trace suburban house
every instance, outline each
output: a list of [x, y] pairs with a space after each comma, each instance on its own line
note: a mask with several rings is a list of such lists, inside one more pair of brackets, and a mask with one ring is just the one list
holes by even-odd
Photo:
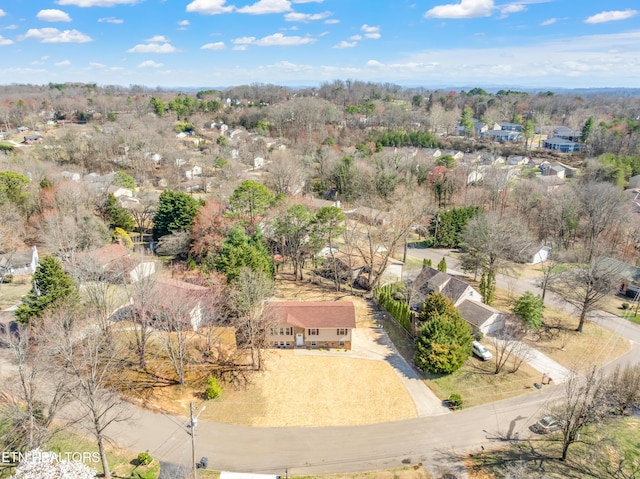
[[146, 261], [142, 256], [135, 253], [124, 246], [119, 242], [116, 242], [92, 251], [78, 253], [68, 261], [71, 268], [75, 266], [94, 267], [99, 268], [102, 272], [100, 276], [101, 280], [113, 283], [134, 283], [156, 272], [156, 261]]
[[601, 264], [605, 270], [613, 271], [620, 276], [620, 283], [618, 289], [618, 293], [634, 299], [639, 292], [640, 294], [640, 267], [635, 266], [612, 258], [601, 258]]
[[351, 349], [352, 343], [352, 332], [356, 325], [354, 303], [345, 301], [310, 302], [294, 301], [276, 301], [268, 303], [263, 314], [269, 315], [269, 322], [273, 325], [267, 332], [267, 343], [277, 348], [298, 347], [314, 347]]
[[488, 130], [481, 133], [482, 138], [502, 143], [507, 142], [516, 142], [522, 140], [522, 136], [519, 132], [510, 130]]
[[205, 287], [183, 281], [166, 278], [159, 278], [155, 280], [155, 286], [157, 298], [155, 302], [155, 320], [162, 321], [164, 315], [169, 316], [172, 321], [188, 324], [194, 331], [203, 326], [206, 318], [206, 300], [209, 294], [209, 289]]
[[577, 169], [556, 161], [552, 163], [544, 162], [540, 165], [540, 169], [543, 176], [556, 176], [559, 178], [568, 178], [573, 177]]
[[17, 275], [28, 275], [34, 273], [39, 263], [38, 251], [36, 246], [33, 246], [31, 251], [9, 253], [0, 255], [0, 278], [3, 278], [6, 274]]
[[[411, 285], [411, 295], [410, 306], [413, 311], [417, 312], [421, 309], [422, 305], [428, 294], [436, 292], [440, 293], [452, 301], [464, 320], [470, 324], [475, 331], [479, 331], [486, 335], [503, 329], [505, 324], [505, 317], [501, 312], [483, 303], [481, 294], [465, 282], [447, 273], [444, 273], [425, 265]], [[415, 315], [412, 327], [415, 334], [418, 326]]]
[[551, 252], [551, 249], [547, 246], [543, 246], [535, 245], [528, 248], [524, 251], [523, 258], [526, 263], [531, 265], [536, 264], [542, 263], [548, 259]]
[[564, 153], [578, 152], [580, 149], [579, 143], [573, 141], [558, 137], [553, 137], [549, 139], [543, 141], [543, 148], [554, 150]]
[[[337, 262], [339, 274], [344, 281], [351, 281], [363, 288], [367, 288], [366, 277], [370, 270], [370, 266], [361, 253], [357, 248], [352, 248], [346, 247], [333, 254], [333, 260]], [[383, 285], [400, 281], [402, 280], [404, 263], [389, 256], [386, 266], [380, 275], [379, 285]], [[375, 255], [373, 259], [374, 265], [377, 271], [382, 267], [383, 257], [379, 255]], [[331, 258], [327, 258], [325, 262], [330, 263]], [[327, 268], [331, 268], [329, 263]]]
[[523, 130], [523, 125], [507, 122], [501, 122], [500, 125], [501, 130], [518, 132], [522, 132]]
[[37, 135], [28, 135], [24, 136], [24, 142], [26, 145], [30, 145], [38, 143], [44, 141], [44, 137], [36, 134]]
[[578, 142], [581, 140], [582, 134], [581, 130], [575, 130], [565, 126], [559, 126], [554, 128], [552, 136], [558, 138], [566, 140], [573, 142]]

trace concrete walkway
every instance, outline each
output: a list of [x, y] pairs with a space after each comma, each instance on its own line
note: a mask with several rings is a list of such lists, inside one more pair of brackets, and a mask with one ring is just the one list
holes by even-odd
[[373, 360], [383, 360], [390, 364], [410, 395], [415, 405], [418, 417], [425, 417], [450, 413], [448, 408], [444, 407], [441, 400], [431, 391], [419, 375], [397, 350], [383, 329], [361, 328], [355, 328], [353, 332], [352, 350], [348, 351], [340, 350], [330, 350], [326, 351], [299, 349], [294, 349], [294, 355], [316, 355]]

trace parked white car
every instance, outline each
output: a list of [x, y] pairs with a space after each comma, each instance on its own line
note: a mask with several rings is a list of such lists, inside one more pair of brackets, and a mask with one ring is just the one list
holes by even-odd
[[484, 346], [479, 342], [477, 341], [473, 341], [473, 343], [472, 350], [474, 355], [475, 355], [484, 361], [492, 359], [493, 357], [492, 353]]

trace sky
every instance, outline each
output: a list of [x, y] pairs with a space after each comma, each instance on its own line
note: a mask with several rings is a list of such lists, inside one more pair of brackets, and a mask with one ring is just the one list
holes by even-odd
[[337, 80], [357, 80], [424, 88], [453, 87], [569, 88], [640, 87], [640, 0], [625, 0], [305, 0], [0, 0], [0, 84], [45, 84], [51, 82], [82, 82], [124, 86], [218, 88], [255, 83], [294, 86], [317, 86]]

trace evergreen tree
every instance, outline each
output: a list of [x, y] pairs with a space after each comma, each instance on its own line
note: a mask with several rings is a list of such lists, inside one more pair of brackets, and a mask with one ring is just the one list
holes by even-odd
[[119, 205], [118, 201], [112, 193], [109, 193], [106, 201], [101, 209], [102, 217], [111, 230], [121, 229], [125, 231], [133, 231], [135, 224], [133, 217], [127, 209]]
[[445, 258], [443, 257], [441, 261], [438, 263], [437, 267], [438, 271], [445, 273], [446, 273], [447, 269], [447, 266]]
[[77, 295], [76, 285], [72, 277], [64, 272], [61, 262], [52, 256], [45, 256], [40, 259], [39, 265], [33, 275], [32, 280], [32, 287], [30, 291], [23, 299], [22, 304], [16, 309], [16, 317], [18, 321], [23, 324], [28, 324], [31, 319], [40, 316], [46, 309], [53, 308], [62, 301], [72, 299]]
[[242, 267], [246, 267], [253, 271], [260, 271], [264, 273], [269, 277], [273, 277], [274, 273], [274, 267], [272, 258], [263, 240], [259, 228], [250, 238], [246, 233], [243, 227], [239, 225], [235, 225], [229, 232], [222, 245], [220, 256], [214, 264], [214, 268], [224, 274], [230, 283], [239, 277]]
[[158, 208], [154, 217], [153, 238], [157, 239], [163, 236], [174, 232], [189, 231], [193, 225], [194, 219], [200, 207], [200, 203], [191, 196], [185, 193], [167, 190], [161, 193], [159, 200]]
[[539, 330], [543, 322], [543, 316], [544, 304], [542, 298], [539, 296], [535, 296], [532, 292], [527, 291], [517, 300], [513, 308], [514, 314], [523, 320], [527, 326], [536, 331]]
[[420, 328], [416, 344], [414, 359], [416, 365], [422, 369], [438, 374], [449, 374], [459, 369], [471, 355], [473, 338], [470, 325], [458, 316], [434, 313], [429, 321], [425, 322]]
[[418, 321], [423, 322], [430, 320], [433, 315], [444, 315], [450, 317], [460, 317], [460, 314], [452, 301], [441, 293], [437, 292], [428, 294], [425, 300], [418, 315]]

